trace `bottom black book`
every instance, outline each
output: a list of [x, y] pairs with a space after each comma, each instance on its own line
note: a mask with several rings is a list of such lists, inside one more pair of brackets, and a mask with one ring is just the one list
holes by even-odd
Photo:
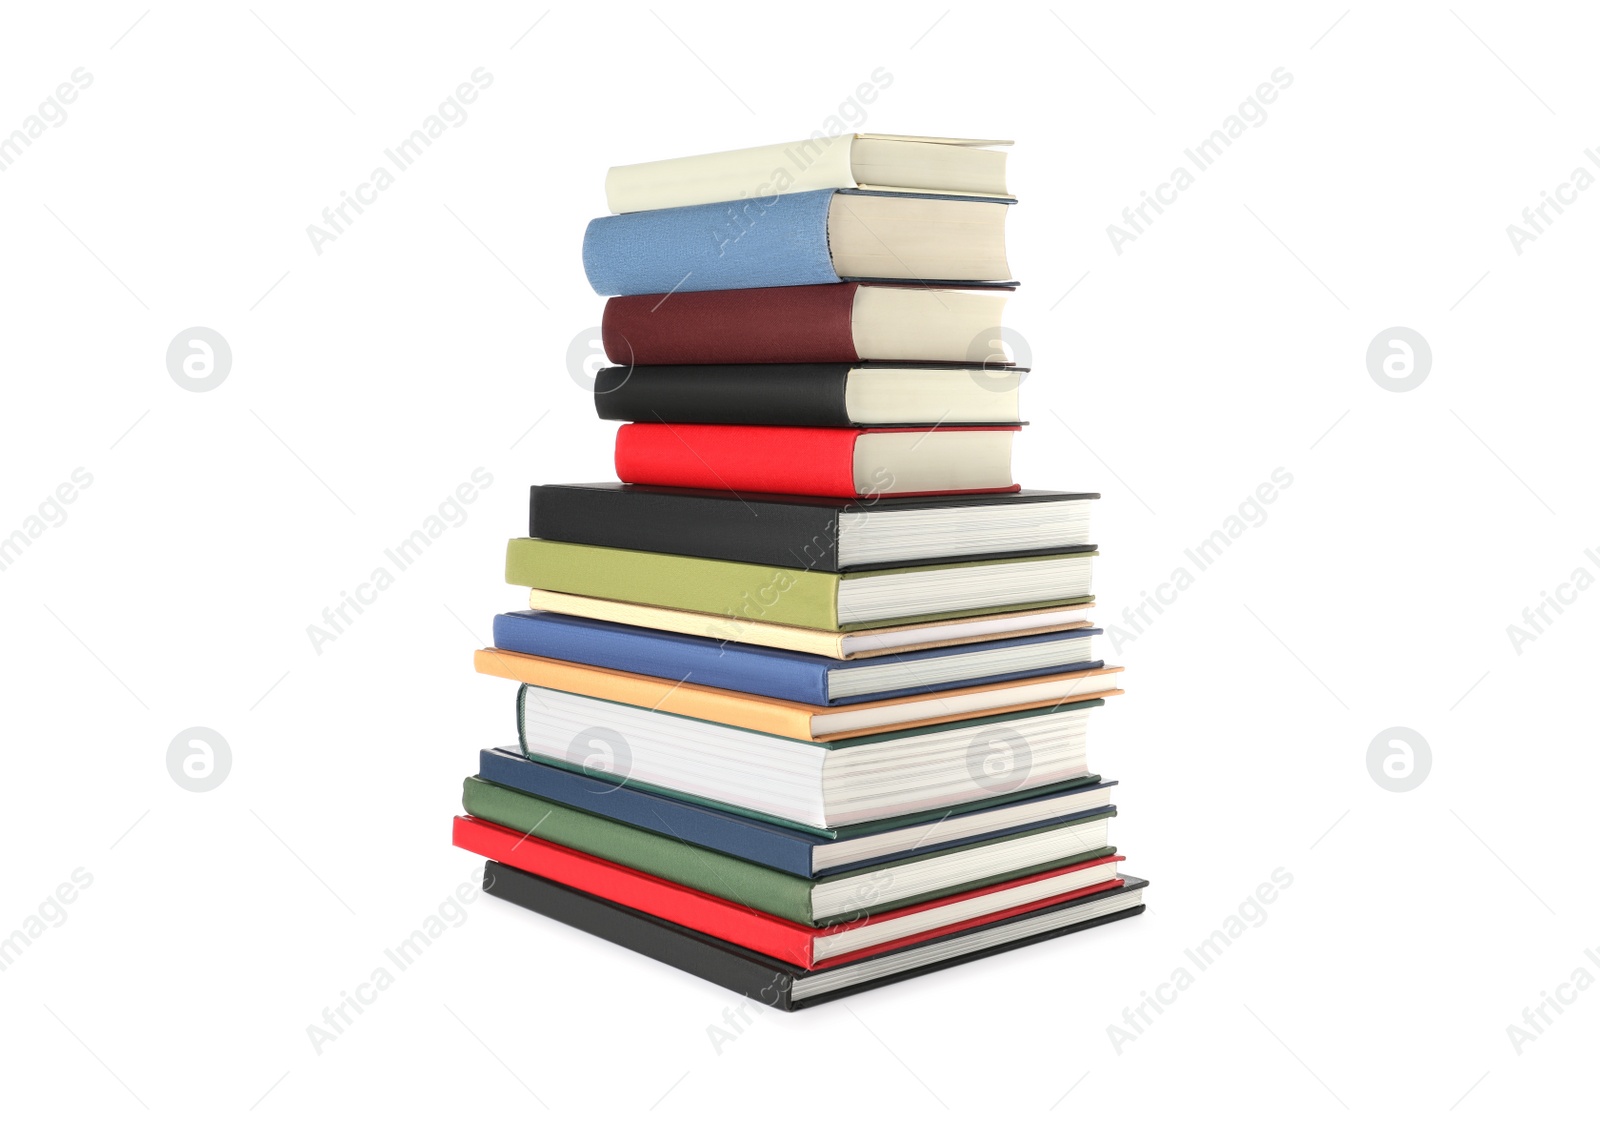
[[1129, 876], [1122, 887], [962, 931], [912, 946], [809, 971], [491, 860], [483, 873], [486, 892], [739, 993], [750, 999], [789, 1012], [884, 985], [1140, 914], [1146, 909], [1141, 896], [1149, 882]]

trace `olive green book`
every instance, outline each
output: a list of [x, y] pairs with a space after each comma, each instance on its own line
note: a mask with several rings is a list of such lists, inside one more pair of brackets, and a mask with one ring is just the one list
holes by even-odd
[[519, 537], [508, 542], [506, 582], [539, 590], [723, 616], [728, 619], [728, 640], [738, 641], [740, 620], [839, 631], [1059, 606], [1083, 602], [1091, 595], [1092, 559], [1099, 554], [1090, 550], [837, 573]]
[[[475, 777], [464, 781], [463, 807], [472, 816], [792, 921], [817, 926], [892, 910], [1116, 853], [1104, 843], [1105, 823], [1117, 813], [1114, 808], [1066, 822], [812, 879], [798, 876], [589, 813]], [[915, 892], [910, 886], [925, 882], [928, 869], [916, 866], [939, 860], [948, 871], [937, 888]], [[1037, 853], [1053, 847], [1051, 858], [1015, 867], [1025, 853]]]

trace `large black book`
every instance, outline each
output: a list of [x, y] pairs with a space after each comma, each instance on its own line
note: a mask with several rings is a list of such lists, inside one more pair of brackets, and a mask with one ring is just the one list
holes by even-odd
[[900, 498], [854, 499], [684, 489], [610, 483], [539, 485], [531, 487], [529, 536], [556, 541], [830, 572], [888, 568], [961, 558], [990, 559], [1089, 551], [1089, 505], [1099, 494], [1027, 490], [1009, 493]]
[[1028, 371], [1022, 367], [896, 362], [688, 365], [609, 367], [598, 372], [594, 389], [595, 408], [602, 419], [636, 422], [822, 427], [1019, 424], [1018, 387]]
[[484, 891], [778, 1009], [793, 1011], [1140, 914], [1146, 909], [1141, 897], [1148, 881], [1126, 876], [1124, 886], [1021, 915], [963, 930], [908, 947], [852, 959], [843, 964], [807, 970], [490, 860], [484, 872]]

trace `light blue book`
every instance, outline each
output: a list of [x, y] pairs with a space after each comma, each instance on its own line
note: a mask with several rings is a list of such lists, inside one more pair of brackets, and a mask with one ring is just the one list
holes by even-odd
[[589, 222], [582, 249], [586, 274], [596, 293], [605, 296], [831, 284], [850, 279], [934, 283], [941, 285], [1012, 285], [1005, 257], [1004, 222], [1009, 201], [854, 191], [824, 190], [759, 196], [743, 200], [608, 216]]

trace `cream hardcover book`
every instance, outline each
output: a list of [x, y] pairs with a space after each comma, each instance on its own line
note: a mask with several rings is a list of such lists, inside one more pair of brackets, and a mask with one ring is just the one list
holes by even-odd
[[724, 152], [613, 167], [607, 172], [606, 189], [609, 208], [615, 214], [688, 206], [807, 191], [839, 189], [1011, 199], [1006, 186], [1006, 150], [1011, 141], [868, 134], [845, 134]]

